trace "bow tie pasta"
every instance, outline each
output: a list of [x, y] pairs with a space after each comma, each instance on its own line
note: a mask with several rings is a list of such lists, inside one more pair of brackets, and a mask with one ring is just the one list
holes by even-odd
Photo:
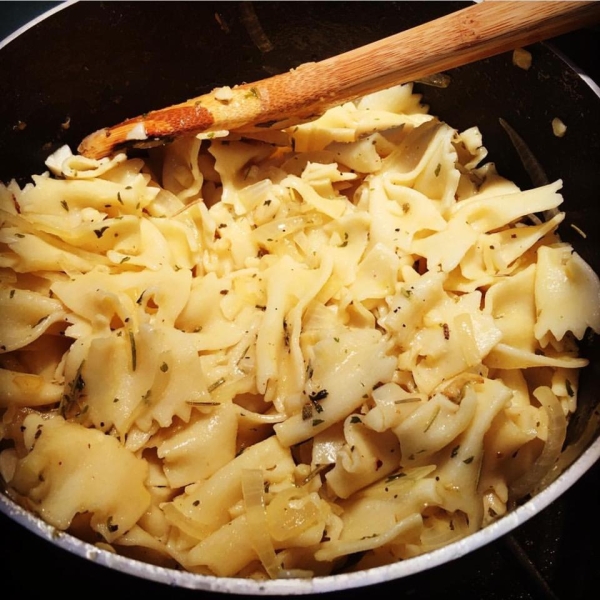
[[312, 122], [287, 130], [287, 146], [255, 138], [183, 139], [150, 151], [147, 161], [122, 154], [90, 161], [63, 148], [48, 159], [48, 171], [21, 188], [14, 182], [0, 188], [0, 472], [10, 496], [54, 526], [117, 551], [201, 574], [243, 577], [318, 576], [402, 560], [438, 548], [485, 526], [556, 477], [568, 421], [577, 408], [578, 373], [587, 363], [577, 344], [589, 330], [600, 334], [600, 283], [595, 273], [556, 232], [563, 219], [561, 181], [524, 191], [494, 171], [476, 127], [460, 132], [430, 114], [407, 84], [338, 107]]

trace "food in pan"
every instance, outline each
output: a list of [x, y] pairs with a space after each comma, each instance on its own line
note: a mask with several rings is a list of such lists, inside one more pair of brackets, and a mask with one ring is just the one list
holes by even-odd
[[1, 370], [0, 472], [10, 496], [61, 531], [69, 531], [104, 548], [160, 564], [223, 577], [309, 577], [382, 565], [431, 551], [481, 529], [554, 478], [569, 418], [577, 409], [578, 373], [588, 362], [578, 354], [578, 343], [588, 331], [600, 332], [600, 281], [584, 260], [556, 232], [563, 219], [561, 181], [524, 191], [495, 171], [476, 126], [460, 132], [432, 115], [406, 84], [334, 108], [315, 121], [287, 130], [285, 141], [231, 136], [180, 139], [141, 158], [121, 153], [96, 161], [60, 149], [47, 160], [48, 171], [21, 188], [14, 182], [0, 188]]

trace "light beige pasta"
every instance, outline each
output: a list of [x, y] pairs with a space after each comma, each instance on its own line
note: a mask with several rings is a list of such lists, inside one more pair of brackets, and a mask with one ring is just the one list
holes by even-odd
[[47, 160], [48, 171], [24, 186], [0, 186], [0, 473], [11, 496], [60, 530], [101, 536], [100, 545], [196, 573], [230, 577], [318, 576], [406, 559], [443, 546], [486, 526], [552, 479], [570, 416], [577, 410], [578, 373], [587, 363], [576, 346], [589, 329], [600, 334], [600, 283], [596, 274], [557, 234], [564, 217], [560, 181], [525, 191], [496, 172], [476, 126], [460, 132], [430, 114], [407, 84], [336, 107], [315, 121], [284, 131], [277, 144], [239, 136], [184, 138], [152, 151], [148, 161], [121, 153], [95, 162], [62, 148]]

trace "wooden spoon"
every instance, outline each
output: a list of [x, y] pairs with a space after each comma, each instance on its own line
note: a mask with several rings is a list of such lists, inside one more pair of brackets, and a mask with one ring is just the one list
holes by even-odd
[[393, 85], [412, 81], [526, 45], [556, 36], [600, 20], [600, 1], [492, 1], [477, 3], [443, 17], [351, 51], [314, 63], [306, 63], [291, 71], [252, 83], [216, 89], [209, 93], [176, 105], [153, 111], [92, 133], [83, 140], [78, 149], [81, 154], [91, 158], [100, 158], [127, 147], [148, 147], [164, 143], [180, 135], [229, 131], [250, 132], [269, 128], [282, 129], [314, 118], [333, 106]]

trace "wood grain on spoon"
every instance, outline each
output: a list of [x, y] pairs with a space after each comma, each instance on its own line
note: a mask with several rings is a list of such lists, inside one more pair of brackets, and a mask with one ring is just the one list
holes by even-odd
[[393, 85], [412, 81], [565, 33], [600, 20], [600, 2], [558, 1], [492, 1], [488, 0], [357, 49], [314, 63], [306, 63], [288, 72], [252, 83], [216, 89], [209, 93], [176, 105], [153, 111], [92, 133], [83, 140], [78, 149], [81, 154], [91, 158], [100, 158], [127, 147], [143, 147], [159, 144], [181, 135], [227, 131], [248, 132], [273, 128], [281, 129], [310, 119], [341, 103]]

